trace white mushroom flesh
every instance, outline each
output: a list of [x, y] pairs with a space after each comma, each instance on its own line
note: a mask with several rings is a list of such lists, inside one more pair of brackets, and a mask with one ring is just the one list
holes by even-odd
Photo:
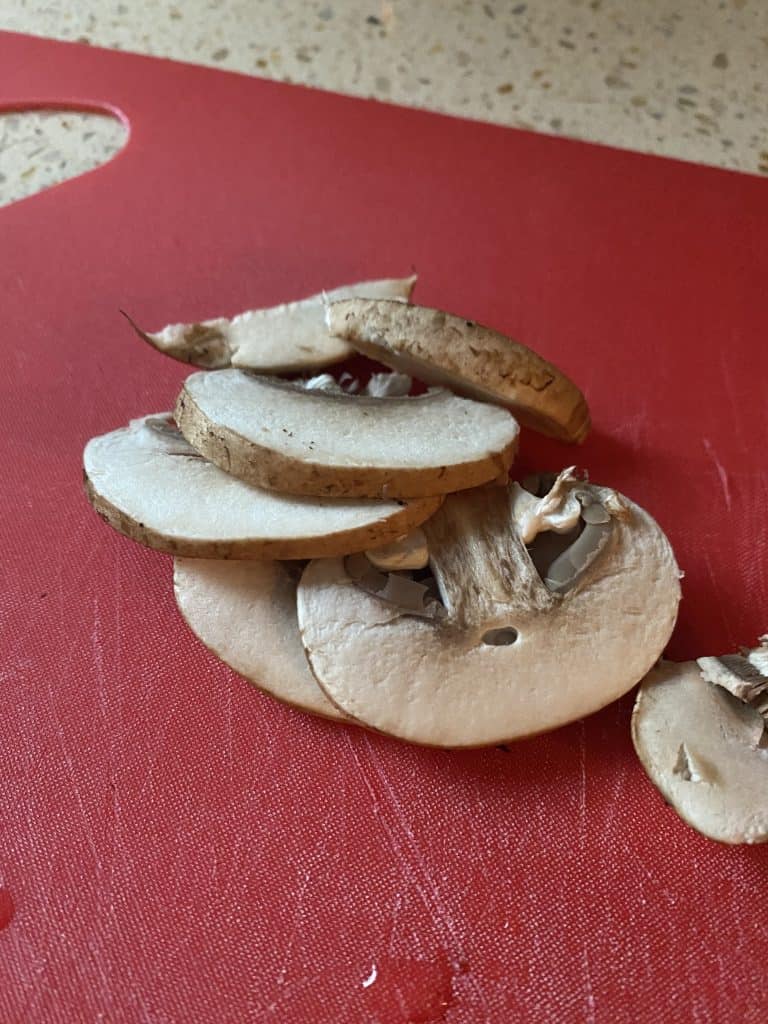
[[90, 440], [84, 451], [84, 465], [90, 498], [99, 512], [115, 528], [141, 542], [170, 553], [204, 557], [267, 557], [306, 558], [335, 546], [338, 552], [356, 551], [398, 536], [409, 526], [431, 514], [438, 505], [437, 499], [406, 503], [361, 499], [294, 498], [251, 486], [216, 468], [189, 446], [170, 419], [170, 414], [159, 414], [132, 421], [129, 426]]
[[271, 373], [291, 372], [333, 364], [349, 357], [355, 351], [345, 342], [328, 334], [324, 322], [325, 307], [329, 302], [352, 297], [377, 298], [408, 301], [416, 279], [413, 275], [404, 279], [381, 279], [345, 285], [296, 301], [267, 308], [246, 311], [231, 318], [219, 317], [192, 324], [172, 324], [153, 334], [133, 327], [157, 349], [175, 358], [211, 369], [231, 366]]
[[638, 693], [632, 720], [633, 741], [639, 757], [649, 777], [667, 801], [688, 824], [706, 836], [724, 843], [759, 843], [768, 839], [768, 748], [764, 744], [764, 719], [754, 708], [736, 698], [722, 686], [704, 678], [699, 664], [662, 662], [645, 679]]
[[[554, 593], [546, 586], [517, 530], [512, 489], [488, 487], [448, 497], [440, 511], [423, 526], [442, 607], [433, 617], [419, 617], [361, 589], [338, 558], [309, 563], [298, 589], [298, 612], [303, 641], [317, 680], [337, 705], [369, 726], [413, 742], [452, 747], [488, 745], [550, 729], [601, 708], [631, 688], [657, 660], [674, 627], [680, 595], [679, 574], [670, 546], [659, 527], [645, 511], [623, 498], [621, 518], [611, 518], [609, 536], [594, 560], [574, 578], [567, 593]], [[613, 491], [580, 483], [605, 508]]]
[[219, 658], [247, 680], [278, 699], [301, 709], [333, 719], [344, 720], [345, 716], [335, 708], [320, 689], [309, 668], [300, 639], [296, 611], [296, 586], [300, 569], [289, 564], [274, 561], [252, 562], [176, 558], [174, 564], [174, 588], [177, 606], [192, 631]]
[[761, 672], [762, 675], [768, 677], [768, 635], [764, 635], [759, 638], [759, 646], [747, 653], [747, 657], [750, 663]]
[[196, 373], [187, 378], [176, 408], [176, 417], [183, 434], [204, 455], [228, 471], [254, 483], [289, 493], [410, 497], [432, 495], [488, 481], [507, 471], [516, 450], [519, 428], [507, 411], [441, 391], [416, 397], [380, 398], [314, 391], [286, 381], [246, 374], [235, 369], [214, 373]]
[[412, 380], [410, 376], [395, 372], [377, 373], [371, 376], [365, 389], [365, 393], [372, 397], [378, 398], [397, 397], [407, 396], [411, 390]]
[[307, 390], [317, 390], [330, 393], [342, 393], [344, 389], [331, 373], [325, 373], [313, 377], [301, 382], [302, 386]]
[[428, 564], [429, 560], [428, 546], [425, 535], [420, 528], [416, 528], [408, 534], [386, 545], [366, 551], [366, 556], [374, 567], [387, 571], [410, 570], [424, 569]]
[[[409, 395], [412, 384], [411, 378], [403, 374], [392, 372], [372, 374], [362, 393], [375, 398], [401, 397]], [[338, 380], [330, 373], [323, 373], [300, 382], [306, 390], [315, 390], [338, 394], [342, 393], [355, 394], [360, 392], [359, 382], [349, 374], [345, 373]]]
[[[549, 530], [559, 533], [569, 532], [577, 526], [582, 514], [582, 506], [577, 495], [578, 481], [575, 475], [575, 467], [570, 467], [560, 473], [544, 497], [538, 498], [518, 484], [513, 484], [513, 513], [522, 542], [529, 545], [539, 533]], [[603, 521], [608, 523], [609, 517], [606, 513]]]

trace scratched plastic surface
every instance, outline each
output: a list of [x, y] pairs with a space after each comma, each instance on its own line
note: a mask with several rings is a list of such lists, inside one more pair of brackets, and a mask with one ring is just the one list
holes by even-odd
[[764, 906], [768, 848], [720, 848], [687, 829], [648, 784], [632, 752], [628, 729], [631, 699], [548, 736], [485, 752], [431, 752], [306, 717], [270, 701], [216, 662], [188, 632], [173, 608], [170, 561], [114, 535], [89, 510], [80, 489], [80, 452], [86, 438], [170, 405], [186, 370], [138, 343], [117, 313], [123, 307], [149, 328], [297, 297], [346, 280], [419, 270], [418, 298], [511, 331], [572, 372], [590, 398], [596, 429], [581, 451], [525, 437], [523, 462], [558, 468], [574, 459], [648, 507], [667, 529], [685, 572], [685, 597], [671, 654], [681, 658], [731, 649], [768, 628], [765, 534], [768, 348], [768, 189], [764, 181], [147, 59], [0, 34], [0, 103], [109, 104], [131, 122], [131, 140], [114, 163], [0, 212], [2, 303], [0, 590], [0, 1021], [4, 1024], [86, 1021], [218, 1024], [277, 1021], [337, 1024], [419, 1022], [763, 1022], [768, 1008], [760, 955], [768, 938]]

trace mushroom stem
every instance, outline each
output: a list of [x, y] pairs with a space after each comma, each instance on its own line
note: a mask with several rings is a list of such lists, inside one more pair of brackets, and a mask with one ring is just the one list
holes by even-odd
[[513, 615], [547, 611], [558, 601], [544, 585], [514, 524], [512, 489], [491, 485], [452, 495], [422, 528], [427, 538], [431, 565], [444, 604], [456, 621], [466, 627], [487, 621], [502, 606]]

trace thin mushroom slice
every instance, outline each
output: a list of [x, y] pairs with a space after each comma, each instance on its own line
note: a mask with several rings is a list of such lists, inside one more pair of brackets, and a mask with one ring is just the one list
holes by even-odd
[[329, 336], [323, 322], [324, 305], [327, 301], [358, 296], [408, 302], [416, 280], [414, 275], [404, 279], [382, 279], [345, 285], [296, 301], [272, 307], [247, 311], [230, 318], [219, 317], [197, 323], [168, 325], [159, 332], [145, 332], [124, 314], [139, 336], [160, 351], [180, 361], [211, 369], [219, 369], [231, 366], [268, 373], [299, 372], [323, 367], [344, 360], [355, 351], [342, 340]]
[[722, 668], [716, 664], [739, 656], [726, 656], [721, 659], [703, 658], [696, 662], [677, 663], [661, 662], [644, 680], [638, 692], [632, 718], [632, 736], [636, 752], [652, 783], [685, 822], [710, 839], [729, 844], [753, 844], [768, 841], [768, 746], [766, 730], [768, 711], [759, 694], [747, 702], [731, 693], [732, 667]]
[[336, 720], [348, 720], [325, 696], [310, 671], [300, 639], [296, 611], [296, 588], [300, 567], [276, 561], [251, 562], [177, 558], [174, 562], [174, 592], [179, 611], [192, 631], [206, 647], [242, 677], [277, 699], [306, 711]]
[[132, 421], [129, 426], [91, 440], [84, 450], [85, 491], [98, 514], [117, 531], [147, 546], [173, 554], [206, 558], [273, 558], [300, 559], [358, 551], [393, 540], [431, 515], [440, 503], [439, 497], [403, 503], [392, 501], [294, 498], [253, 487], [222, 471], [201, 457], [184, 439], [166, 412]]
[[435, 602], [427, 592], [416, 609], [354, 577], [360, 559], [315, 560], [306, 567], [298, 588], [297, 605], [302, 638], [314, 674], [332, 701], [348, 714], [375, 729], [412, 742], [441, 747], [480, 747], [542, 732], [589, 714], [622, 695], [641, 679], [658, 658], [674, 627], [680, 595], [679, 574], [670, 545], [658, 525], [644, 510], [610, 490], [574, 480], [561, 489], [564, 505], [573, 490], [584, 491], [603, 507], [621, 510], [610, 516], [609, 536], [591, 561], [574, 566], [566, 588], [550, 589], [533, 560], [539, 537], [553, 536], [566, 545], [579, 539], [580, 527], [560, 536], [545, 528], [526, 547], [515, 512], [514, 488], [487, 487], [448, 496], [440, 510], [422, 526], [439, 595]]
[[195, 373], [186, 380], [174, 412], [181, 431], [193, 447], [212, 462], [233, 475], [261, 487], [299, 495], [417, 498], [473, 487], [506, 476], [516, 450], [519, 431], [516, 421], [504, 410], [439, 391], [415, 397], [379, 398], [306, 389], [297, 383], [225, 369], [217, 373]]
[[556, 367], [525, 346], [475, 322], [434, 309], [369, 298], [351, 298], [331, 302], [327, 308], [326, 321], [331, 335], [341, 338], [366, 355], [424, 381], [476, 399], [506, 406], [524, 426], [565, 441], [582, 442], [589, 432], [590, 420], [587, 404], [580, 390]]

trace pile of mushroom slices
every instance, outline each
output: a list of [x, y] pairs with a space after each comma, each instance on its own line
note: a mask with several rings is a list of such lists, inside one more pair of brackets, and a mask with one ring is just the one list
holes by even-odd
[[[173, 411], [154, 413], [88, 442], [84, 455], [86, 494], [108, 525], [139, 542], [175, 556], [174, 583], [177, 605], [193, 632], [227, 665], [273, 696], [312, 713], [365, 726], [417, 744], [451, 748], [486, 746], [549, 730], [593, 712], [627, 692], [655, 667], [676, 623], [681, 577], [667, 538], [648, 513], [609, 487], [580, 480], [573, 468], [516, 482], [509, 479], [521, 425], [566, 442], [581, 442], [589, 431], [589, 411], [582, 393], [564, 374], [526, 347], [463, 317], [409, 304], [415, 278], [361, 282], [281, 306], [147, 333], [132, 325], [155, 349], [204, 369], [187, 377]], [[697, 828], [712, 819], [718, 792], [726, 803], [738, 772], [755, 772], [765, 749], [760, 739], [726, 776], [702, 767], [721, 756], [724, 707], [753, 738], [755, 709], [722, 703], [720, 691], [697, 702], [689, 667], [652, 671], [638, 698], [633, 735], [651, 777]], [[391, 368], [361, 387], [347, 374], [332, 375], [327, 369], [360, 352]], [[746, 800], [729, 820], [747, 842], [765, 837], [765, 815], [745, 826]], [[694, 777], [708, 787], [705, 797], [678, 795]], [[668, 693], [669, 679], [680, 670], [685, 678]], [[412, 397], [412, 377], [429, 389]], [[678, 721], [691, 730], [678, 742]]]

